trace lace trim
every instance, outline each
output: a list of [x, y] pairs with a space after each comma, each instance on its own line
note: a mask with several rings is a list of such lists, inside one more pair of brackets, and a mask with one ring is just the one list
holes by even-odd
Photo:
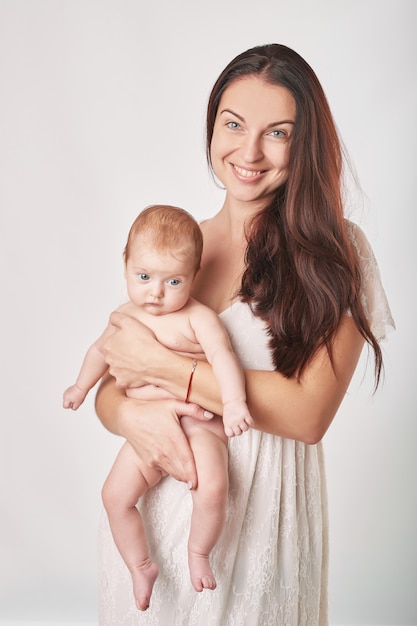
[[379, 268], [373, 251], [366, 237], [361, 228], [352, 222], [348, 221], [348, 232], [358, 254], [360, 261], [363, 280], [363, 290], [361, 296], [361, 301], [368, 319], [371, 321], [371, 329], [377, 340], [381, 341], [386, 339], [389, 332], [395, 330], [395, 325], [388, 302], [382, 283]]

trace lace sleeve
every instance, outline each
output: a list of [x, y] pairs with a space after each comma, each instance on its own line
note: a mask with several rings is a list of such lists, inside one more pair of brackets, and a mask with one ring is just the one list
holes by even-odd
[[378, 341], [385, 340], [389, 331], [395, 330], [395, 325], [381, 279], [379, 268], [373, 251], [364, 233], [358, 225], [348, 221], [348, 230], [351, 240], [357, 251], [360, 261], [363, 282], [361, 298], [364, 309], [371, 326], [372, 331]]

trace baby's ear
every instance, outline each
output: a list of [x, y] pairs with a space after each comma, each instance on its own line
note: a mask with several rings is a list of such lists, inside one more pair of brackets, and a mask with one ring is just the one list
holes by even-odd
[[123, 261], [124, 275], [125, 280], [127, 276], [127, 245], [124, 250], [122, 255]]

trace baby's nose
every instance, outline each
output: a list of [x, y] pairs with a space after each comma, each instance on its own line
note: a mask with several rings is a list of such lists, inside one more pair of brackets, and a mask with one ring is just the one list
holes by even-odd
[[163, 295], [164, 291], [163, 289], [163, 285], [160, 283], [156, 282], [152, 284], [151, 291], [151, 295], [156, 298], [161, 298]]

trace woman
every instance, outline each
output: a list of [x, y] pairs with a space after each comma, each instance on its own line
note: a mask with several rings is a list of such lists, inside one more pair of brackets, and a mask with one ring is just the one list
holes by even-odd
[[129, 587], [129, 576], [119, 559], [104, 521], [101, 539], [102, 561], [101, 626], [119, 624], [248, 626], [285, 625], [327, 625], [327, 525], [326, 492], [321, 441], [344, 397], [365, 342], [375, 354], [376, 385], [381, 373], [382, 357], [378, 342], [393, 323], [373, 255], [362, 232], [344, 219], [341, 195], [342, 154], [335, 126], [322, 88], [311, 68], [298, 54], [284, 46], [275, 44], [250, 49], [234, 59], [221, 74], [211, 91], [207, 114], [207, 157], [212, 170], [225, 189], [225, 201], [217, 215], [202, 224], [204, 247], [201, 269], [196, 278], [194, 296], [220, 314], [246, 372], [247, 401], [256, 426], [228, 443], [230, 488], [227, 525], [212, 557], [218, 583], [217, 591], [195, 594], [187, 578], [186, 547], [191, 500], [183, 481], [196, 480], [195, 466], [177, 417], [185, 413], [204, 420], [203, 410], [221, 414], [221, 396], [209, 365], [201, 362], [193, 374], [189, 404], [173, 400], [134, 401], [125, 397], [122, 387], [152, 384], [185, 399], [190, 380], [191, 360], [163, 348], [137, 321], [117, 315], [111, 319], [120, 329], [107, 344], [110, 372], [118, 381], [117, 389], [111, 376], [104, 381], [97, 397], [97, 412], [107, 428], [126, 437], [145, 461], [170, 474], [142, 505], [151, 552], [162, 569], [147, 614], [137, 614]]

